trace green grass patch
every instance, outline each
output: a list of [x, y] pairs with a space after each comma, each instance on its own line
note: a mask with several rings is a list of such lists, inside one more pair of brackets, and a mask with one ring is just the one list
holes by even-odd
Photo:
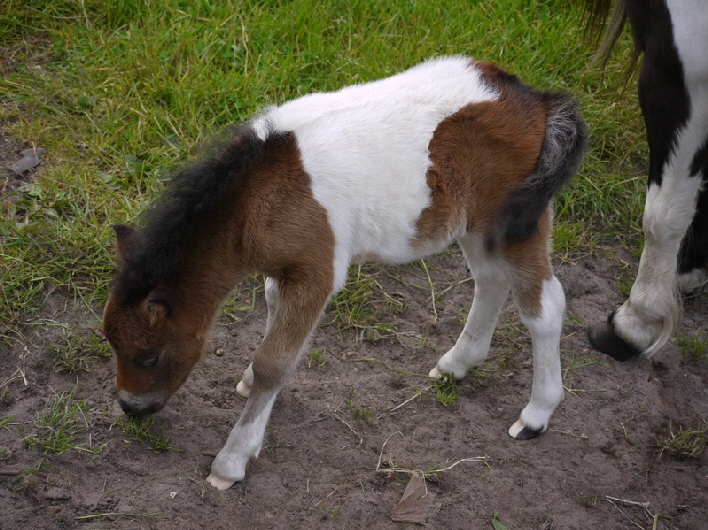
[[706, 328], [704, 327], [694, 334], [679, 332], [676, 337], [676, 343], [682, 354], [690, 360], [695, 362], [708, 360], [708, 334]]
[[13, 483], [10, 487], [10, 490], [16, 493], [21, 493], [28, 489], [33, 480], [39, 474], [47, 472], [51, 469], [51, 464], [48, 459], [44, 458], [37, 467], [26, 468], [20, 472]]
[[172, 445], [170, 438], [165, 432], [164, 428], [154, 426], [154, 416], [139, 417], [124, 415], [119, 418], [113, 423], [111, 427], [117, 427], [123, 435], [126, 443], [136, 443], [141, 444], [158, 453], [177, 450]]
[[11, 416], [4, 416], [0, 417], [0, 428], [2, 428], [8, 426], [14, 420], [14, 416], [10, 415]]
[[431, 383], [430, 388], [434, 396], [435, 400], [444, 406], [450, 406], [456, 404], [459, 398], [459, 394], [457, 392], [457, 386], [456, 382], [451, 374], [445, 374], [443, 377]]
[[373, 341], [381, 338], [395, 336], [395, 330], [391, 324], [386, 322], [392, 314], [398, 313], [405, 309], [405, 302], [389, 294], [377, 279], [380, 268], [374, 266], [368, 267], [360, 265], [349, 267], [347, 282], [344, 288], [333, 296], [328, 308], [328, 314], [329, 318], [325, 318], [325, 325], [332, 325], [343, 331], [360, 331], [363, 337]]
[[48, 345], [47, 349], [50, 356], [54, 361], [54, 369], [59, 372], [70, 373], [76, 373], [82, 371], [89, 371], [93, 364], [100, 358], [111, 357], [110, 347], [105, 339], [92, 330], [88, 331], [80, 331], [69, 328], [63, 328], [61, 339]]
[[679, 459], [695, 459], [700, 457], [704, 450], [706, 445], [706, 438], [708, 431], [708, 423], [695, 428], [680, 428], [675, 434], [670, 426], [668, 435], [655, 438], [654, 443], [655, 447], [659, 449], [661, 454], [667, 454], [670, 458]]
[[[581, 7], [559, 0], [500, 0], [494, 3], [442, 0], [435, 2], [345, 2], [341, 0], [274, 2], [251, 0], [207, 2], [124, 0], [105, 2], [97, 0], [6, 0], [0, 15], [0, 127], [20, 141], [48, 149], [41, 170], [23, 186], [0, 197], [0, 321], [10, 323], [6, 336], [37, 318], [38, 300], [53, 288], [95, 310], [104, 302], [115, 264], [111, 223], [132, 221], [161, 188], [167, 174], [195, 152], [204, 141], [229, 124], [247, 119], [263, 107], [314, 91], [323, 91], [391, 75], [434, 55], [462, 53], [494, 61], [535, 85], [570, 92], [578, 98], [591, 128], [591, 150], [577, 180], [557, 201], [556, 251], [568, 255], [576, 245], [593, 245], [615, 230], [631, 241], [640, 231], [646, 152], [642, 123], [633, 89], [618, 90], [631, 45], [629, 35], [622, 39], [603, 77], [591, 64], [592, 48], [583, 41]], [[346, 291], [334, 300], [334, 325], [375, 337], [390, 336], [392, 329], [380, 328], [381, 316], [400, 309], [401, 302], [386, 296], [365, 270], [354, 268]], [[240, 299], [226, 306], [226, 312], [238, 319], [251, 304]]]
[[495, 513], [492, 518], [491, 522], [493, 530], [507, 530], [507, 527], [500, 521], [499, 516], [499, 515]]
[[327, 364], [327, 352], [325, 348], [318, 348], [310, 351], [308, 361], [308, 367], [316, 367], [320, 369], [324, 369]]
[[95, 447], [87, 447], [87, 443], [78, 443], [77, 438], [88, 431], [90, 424], [88, 416], [88, 408], [85, 402], [75, 398], [76, 387], [70, 391], [59, 394], [48, 400], [41, 412], [36, 417], [37, 434], [25, 438], [25, 443], [30, 447], [41, 449], [48, 453], [63, 453], [69, 450], [79, 450], [97, 454], [101, 452], [103, 445]]
[[357, 390], [352, 388], [350, 392], [350, 396], [345, 399], [344, 403], [356, 423], [361, 423], [369, 425], [378, 425], [378, 420], [376, 417], [375, 412], [371, 409], [366, 408], [362, 406], [360, 396]]

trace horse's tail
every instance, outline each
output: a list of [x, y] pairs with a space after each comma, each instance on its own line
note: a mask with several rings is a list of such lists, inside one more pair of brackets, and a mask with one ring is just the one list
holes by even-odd
[[[605, 72], [610, 56], [625, 28], [629, 17], [627, 4], [629, 0], [584, 0], [585, 8], [585, 14], [584, 21], [586, 41], [598, 49], [593, 60], [593, 65], [599, 66], [601, 71]], [[624, 68], [623, 84], [628, 85], [638, 64], [641, 50], [638, 42], [635, 38], [633, 50]]]
[[545, 140], [535, 169], [506, 199], [498, 216], [486, 234], [485, 244], [488, 251], [492, 251], [498, 247], [501, 242], [526, 240], [532, 236], [537, 227], [537, 222], [548, 206], [555, 193], [565, 184], [569, 182], [578, 170], [584, 155], [586, 144], [586, 125], [580, 117], [575, 103], [564, 94], [545, 93], [544, 97], [548, 107]]

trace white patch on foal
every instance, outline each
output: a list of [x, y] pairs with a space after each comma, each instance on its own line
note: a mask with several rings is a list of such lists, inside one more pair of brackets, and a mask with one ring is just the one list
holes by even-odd
[[[431, 203], [431, 191], [427, 184], [426, 173], [430, 166], [428, 146], [439, 123], [468, 104], [497, 99], [498, 95], [482, 81], [480, 74], [468, 57], [448, 57], [430, 60], [392, 77], [365, 84], [350, 86], [336, 92], [307, 95], [270, 110], [258, 119], [255, 129], [264, 131], [267, 124], [276, 131], [294, 131], [304, 167], [311, 178], [314, 198], [328, 211], [328, 219], [335, 236], [334, 292], [344, 287], [348, 267], [355, 256], [365, 256], [368, 260], [389, 263], [405, 263], [431, 253], [414, 249], [410, 242], [416, 237], [416, 223], [421, 213]], [[439, 250], [445, 248], [450, 241], [443, 241]], [[451, 239], [463, 233], [449, 235]]]

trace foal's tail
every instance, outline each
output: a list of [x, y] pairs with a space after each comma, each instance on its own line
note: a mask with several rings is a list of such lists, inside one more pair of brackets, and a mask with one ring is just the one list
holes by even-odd
[[567, 95], [548, 93], [543, 95], [548, 105], [548, 111], [545, 140], [535, 169], [507, 198], [498, 217], [486, 234], [485, 245], [488, 251], [494, 251], [503, 241], [522, 241], [531, 237], [536, 229], [538, 221], [557, 191], [573, 177], [580, 167], [586, 147], [586, 125], [580, 117], [576, 105]]

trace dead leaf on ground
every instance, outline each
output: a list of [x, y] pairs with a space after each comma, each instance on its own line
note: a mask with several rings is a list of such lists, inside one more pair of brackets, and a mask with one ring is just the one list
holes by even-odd
[[421, 472], [413, 473], [400, 501], [398, 503], [391, 514], [391, 521], [424, 524], [429, 516], [435, 495], [427, 489], [425, 478]]

